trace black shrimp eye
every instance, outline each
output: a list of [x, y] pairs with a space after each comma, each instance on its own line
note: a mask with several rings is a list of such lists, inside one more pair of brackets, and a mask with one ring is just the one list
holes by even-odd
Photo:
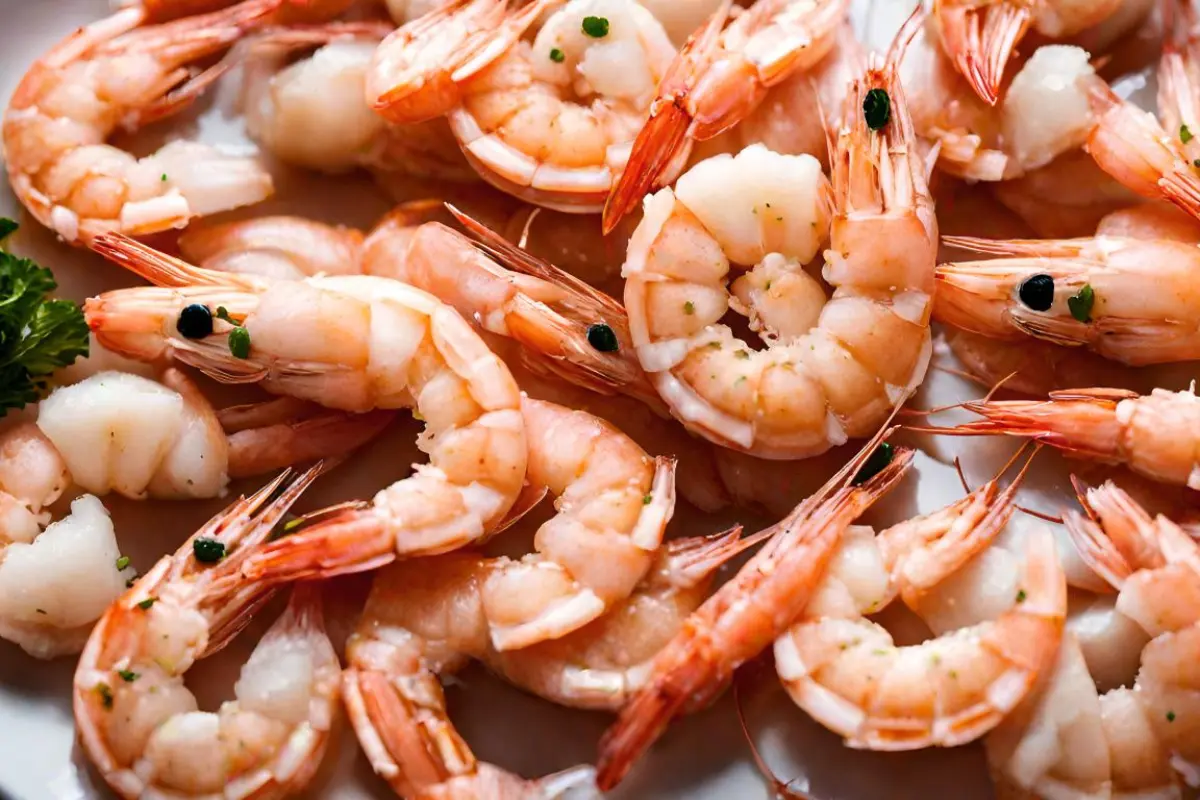
[[602, 323], [597, 323], [589, 326], [587, 330], [587, 338], [589, 343], [595, 349], [601, 352], [616, 352], [619, 348], [619, 342], [615, 333], [609, 325]]
[[1027, 279], [1019, 286], [1018, 293], [1020, 301], [1029, 308], [1035, 311], [1048, 311], [1053, 306], [1055, 286], [1052, 276], [1045, 274], [1036, 274]]
[[179, 315], [176, 327], [182, 336], [189, 339], [201, 339], [213, 334], [213, 316], [209, 308], [201, 304], [192, 304], [183, 308]]

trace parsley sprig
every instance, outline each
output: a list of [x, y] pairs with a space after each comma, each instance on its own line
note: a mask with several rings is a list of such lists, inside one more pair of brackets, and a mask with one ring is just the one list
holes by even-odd
[[[0, 417], [10, 409], [19, 409], [39, 399], [48, 389], [48, 377], [58, 368], [67, 366], [88, 353], [88, 327], [81, 309], [72, 301], [48, 299], [48, 295], [58, 287], [50, 270], [0, 249]], [[0, 218], [0, 231], [6, 236], [16, 230], [16, 223]]]

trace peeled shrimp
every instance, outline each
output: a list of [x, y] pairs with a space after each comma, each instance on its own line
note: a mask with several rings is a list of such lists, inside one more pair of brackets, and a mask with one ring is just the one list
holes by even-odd
[[963, 406], [984, 418], [943, 431], [965, 435], [986, 435], [1005, 434], [1030, 438], [1057, 448], [1072, 456], [1108, 463], [1123, 463], [1135, 472], [1161, 482], [1200, 490], [1200, 399], [1191, 391], [1173, 392], [1156, 388], [1147, 396], [1124, 390], [1095, 388], [1053, 392], [1047, 400], [970, 402]]
[[70, 242], [86, 242], [108, 230], [138, 235], [186, 226], [190, 219], [261, 201], [273, 192], [271, 177], [254, 159], [227, 155], [208, 145], [180, 140], [172, 141], [152, 155], [139, 159], [104, 142], [121, 127], [134, 128], [169, 115], [190, 104], [224, 69], [218, 65], [192, 76], [190, 64], [225, 49], [254, 29], [276, 22], [284, 0], [246, 0], [227, 9], [158, 25], [141, 27], [147, 13], [141, 8], [128, 8], [71, 34], [32, 67], [17, 87], [4, 118], [3, 140], [9, 180], [17, 197], [36, 219]]
[[[320, 27], [286, 29], [255, 39], [246, 67], [245, 98], [247, 129], [252, 138], [283, 161], [304, 167], [335, 173], [357, 168], [455, 180], [475, 180], [475, 173], [465, 161], [444, 120], [436, 119], [408, 125], [391, 125], [372, 110], [363, 99], [366, 76], [375, 48], [393, 28], [382, 22], [332, 24]], [[317, 47], [314, 53], [288, 64], [286, 59], [297, 49]]]
[[859, 456], [773, 528], [773, 536], [767, 544], [692, 614], [678, 633], [653, 659], [645, 685], [631, 697], [600, 741], [597, 783], [603, 792], [613, 788], [680, 712], [700, 708], [719, 695], [737, 668], [770, 645], [803, 610], [847, 527], [901, 478], [911, 463], [913, 452], [898, 448], [885, 468], [860, 485], [844, 485], [878, 444], [879, 436]]
[[938, 287], [935, 318], [958, 327], [997, 338], [1035, 337], [1060, 345], [1083, 346], [1102, 356], [1133, 366], [1200, 359], [1200, 292], [1195, 289], [1194, 275], [1200, 268], [1200, 250], [1194, 245], [1168, 240], [1151, 241], [1104, 236], [1090, 239], [997, 241], [948, 236], [946, 243], [1001, 258], [944, 264], [937, 268]]
[[607, 232], [639, 204], [647, 193], [672, 181], [680, 163], [687, 158], [692, 142], [706, 140], [736, 125], [763, 101], [769, 89], [796, 73], [815, 67], [832, 49], [849, 10], [849, 0], [758, 0], [727, 24], [733, 0], [726, 0], [680, 51], [659, 86], [657, 96], [649, 106], [649, 117], [633, 142], [626, 169], [604, 207], [604, 227]]
[[702, 600], [715, 569], [744, 546], [734, 531], [723, 535], [675, 541], [660, 548], [654, 568], [630, 597], [603, 617], [563, 638], [512, 651], [496, 652], [490, 645], [485, 618], [487, 602], [479, 588], [487, 583], [494, 560], [463, 552], [395, 564], [378, 573], [357, 630], [347, 645], [348, 667], [343, 678], [347, 709], [372, 766], [401, 796], [492, 797], [484, 788], [499, 780], [523, 788], [528, 795], [550, 796], [565, 785], [591, 784], [592, 770], [580, 768], [529, 783], [493, 765], [478, 762], [452, 725], [437, 678], [458, 668], [468, 658], [481, 659], [509, 681], [555, 702], [578, 707], [613, 710], [642, 683], [650, 659]]
[[[600, 617], [618, 602], [628, 597], [648, 570], [674, 508], [674, 461], [666, 458], [653, 459], [624, 434], [590, 414], [527, 398], [520, 402], [529, 449], [526, 480], [532, 487], [544, 487], [558, 498], [558, 514], [540, 528], [534, 543], [538, 552], [517, 561], [502, 558], [489, 566], [488, 580], [482, 588], [483, 608], [493, 647], [505, 651], [565, 635]], [[376, 510], [345, 512], [270, 545], [246, 562], [246, 574], [256, 579], [304, 579], [372, 567], [397, 547], [377, 533]]]
[[810, 605], [800, 620], [775, 642], [776, 668], [791, 698], [818, 721], [840, 735], [850, 747], [883, 750], [907, 750], [935, 746], [955, 746], [970, 742], [994, 728], [1031, 690], [1054, 663], [1066, 613], [1066, 583], [1051, 534], [1043, 529], [1026, 541], [1020, 591], [1013, 603], [996, 617], [908, 647], [896, 646], [889, 631], [864, 617], [863, 612], [882, 608], [889, 593], [899, 594], [919, 613], [923, 597], [987, 548], [1012, 515], [1015, 485], [1000, 493], [992, 481], [951, 506], [885, 530], [865, 546], [879, 551], [874, 583], [862, 557], [851, 559], [852, 573], [840, 575], [836, 561], [825, 578], [849, 587], [848, 595], [861, 594], [856, 603]]
[[[359, 275], [316, 277], [300, 281], [284, 281], [201, 269], [123, 237], [105, 236], [93, 243], [96, 250], [164, 288], [118, 289], [87, 301], [85, 309], [90, 325], [104, 345], [130, 357], [153, 361], [166, 356], [191, 364], [220, 382], [261, 384], [267, 391], [350, 411], [413, 407], [427, 425], [418, 443], [430, 456], [430, 464], [376, 494], [372, 506], [356, 515], [352, 550], [360, 555], [370, 550], [383, 564], [398, 554], [440, 553], [480, 539], [500, 523], [520, 494], [526, 471], [526, 440], [518, 388], [504, 365], [453, 309], [427, 293], [388, 279]], [[182, 337], [176, 325], [182, 308], [199, 302], [238, 322], [217, 322], [216, 332], [199, 339]], [[349, 551], [331, 553], [341, 563], [357, 561]], [[239, 340], [246, 349], [234, 356]]]
[[359, 262], [364, 235], [357, 230], [341, 226], [333, 226], [292, 216], [272, 216], [215, 224], [200, 221], [192, 226], [179, 237], [178, 245], [183, 258], [205, 269], [291, 280], [321, 275], [356, 274], [360, 272]]
[[[268, 538], [283, 515], [317, 473], [312, 471], [287, 486], [282, 475], [250, 499], [242, 498], [203, 527], [174, 553], [166, 556], [108, 609], [92, 631], [74, 676], [74, 716], [84, 751], [112, 790], [122, 798], [177, 797], [280, 798], [302, 790], [320, 766], [337, 706], [340, 665], [322, 626], [319, 589], [303, 585], [294, 590], [288, 608], [264, 636], [246, 663], [234, 688], [236, 700], [224, 702], [217, 712], [202, 712], [182, 679], [194, 662], [220, 649], [246, 625], [248, 618], [267, 598], [271, 591], [238, 575], [243, 558]], [[211, 565], [198, 561], [202, 546], [220, 549], [220, 561]]]
[[[845, 101], [847, 124], [839, 137], [832, 192], [815, 159], [805, 156], [781, 156], [754, 145], [735, 157], [716, 157], [696, 165], [676, 183], [647, 199], [646, 215], [632, 238], [624, 272], [627, 278], [625, 301], [638, 359], [671, 412], [690, 430], [718, 444], [773, 459], [808, 457], [870, 432], [921, 383], [931, 353], [929, 317], [937, 239], [935, 218], [895, 69], [903, 48], [896, 46], [884, 66], [870, 68]], [[755, 352], [719, 321], [730, 306], [746, 314], [769, 348]], [[822, 275], [836, 290], [828, 301], [819, 283], [802, 269], [821, 245], [832, 204], [837, 208]], [[878, 133], [869, 130], [861, 108], [867, 92], [886, 92], [891, 99], [891, 119]], [[732, 284], [733, 299], [724, 286], [730, 262], [754, 266]]]
[[1129, 0], [1105, 0], [1082, 2], [1075, 0], [991, 0], [987, 2], [972, 0], [935, 0], [934, 9], [942, 45], [956, 68], [982, 100], [994, 106], [999, 96], [1004, 70], [1016, 47], [1030, 27], [1049, 39], [1060, 39], [1074, 35], [1103, 22], [1129, 4]]
[[91, 625], [124, 588], [124, 582], [132, 573], [117, 568], [120, 555], [108, 512], [97, 498], [85, 495], [73, 501], [70, 514], [43, 530], [51, 515], [44, 509], [59, 498], [70, 483], [70, 476], [60, 454], [33, 423], [24, 423], [0, 433], [0, 637], [16, 643], [34, 657], [49, 658], [81, 650]]
[[229, 479], [263, 474], [300, 462], [343, 455], [369, 440], [392, 419], [386, 411], [357, 415], [313, 409], [292, 401], [259, 404], [216, 411], [190, 380], [176, 369], [167, 369], [159, 382], [119, 372], [102, 372], [73, 385], [57, 389], [40, 403], [37, 426], [57, 451], [74, 483], [94, 495], [116, 492], [129, 498], [201, 498], [223, 496]]

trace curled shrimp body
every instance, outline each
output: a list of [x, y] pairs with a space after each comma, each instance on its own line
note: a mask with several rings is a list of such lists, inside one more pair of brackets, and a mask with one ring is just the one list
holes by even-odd
[[208, 269], [298, 281], [316, 275], [358, 274], [363, 237], [361, 231], [341, 226], [332, 226], [297, 217], [273, 216], [216, 224], [197, 222], [180, 236], [178, 244], [181, 254], [187, 261]]
[[[527, 202], [567, 212], [584, 213], [599, 212], [629, 157], [630, 147], [653, 98], [656, 86], [676, 53], [664, 30], [652, 14], [633, 0], [570, 0], [547, 19], [532, 42], [519, 41], [500, 57], [460, 85], [461, 101], [447, 116], [463, 152], [482, 177], [496, 187]], [[586, 32], [586, 19], [603, 19], [608, 24], [602, 36]], [[671, 178], [682, 168], [683, 160], [674, 160]]]
[[369, 440], [389, 422], [392, 414], [379, 411], [361, 415], [331, 412], [289, 400], [216, 410], [182, 372], [168, 368], [158, 381], [118, 372], [101, 372], [73, 385], [57, 389], [40, 404], [37, 425], [62, 460], [74, 484], [98, 496], [113, 492], [132, 498], [201, 498], [223, 496], [229, 479], [264, 474], [300, 462], [343, 455]]
[[[832, 193], [815, 160], [807, 156], [780, 156], [760, 147], [749, 147], [736, 157], [715, 157], [695, 166], [670, 188], [648, 198], [645, 217], [632, 237], [625, 267], [625, 303], [638, 359], [671, 412], [690, 430], [716, 443], [769, 459], [812, 457], [853, 437], [868, 435], [922, 381], [930, 355], [929, 316], [937, 236], [935, 219], [895, 69], [902, 48], [896, 47], [885, 66], [870, 69], [846, 98], [846, 124], [838, 140]], [[823, 276], [836, 290], [828, 301], [819, 283], [800, 267], [818, 251], [832, 201], [836, 208]], [[719, 321], [729, 307], [746, 313], [769, 347], [756, 353]], [[892, 119], [878, 132], [869, 131], [862, 109], [867, 92], [886, 92], [891, 99]], [[755, 266], [732, 284], [733, 299], [724, 286], [730, 262]], [[881, 240], [890, 242], [886, 253], [877, 251]]]
[[[468, 658], [481, 660], [507, 680], [556, 703], [585, 708], [614, 709], [642, 682], [648, 661], [703, 599], [715, 568], [746, 546], [734, 532], [666, 543], [656, 555], [654, 567], [630, 597], [600, 619], [560, 639], [504, 653], [492, 649], [484, 620], [486, 603], [479, 588], [486, 583], [495, 560], [464, 552], [398, 563], [378, 572], [360, 622], [346, 649], [349, 663], [343, 679], [347, 710], [375, 771], [405, 797], [544, 797], [568, 783], [591, 784], [592, 770], [579, 768], [531, 783], [476, 759], [449, 719], [438, 677], [457, 669]], [[484, 790], [496, 780], [513, 788], [495, 794]]]
[[[529, 448], [526, 481], [533, 487], [544, 487], [557, 497], [557, 515], [540, 527], [535, 539], [536, 553], [519, 560], [500, 559], [489, 566], [487, 583], [482, 587], [483, 610], [494, 648], [507, 650], [562, 636], [600, 617], [615, 603], [629, 596], [648, 570], [674, 508], [674, 461], [666, 458], [653, 459], [624, 434], [592, 415], [525, 397], [520, 404]], [[395, 545], [370, 534], [375, 510], [347, 512], [267, 546], [246, 563], [246, 574], [256, 579], [286, 580], [316, 577], [375, 566], [385, 554], [394, 554]]]
[[1124, 464], [1137, 473], [1164, 483], [1200, 490], [1200, 399], [1191, 391], [1173, 392], [1155, 388], [1150, 395], [1139, 395], [1126, 389], [1067, 389], [1053, 393], [1045, 400], [971, 402], [963, 406], [984, 418], [945, 431], [964, 435], [986, 435], [1005, 434], [1030, 438], [1062, 450], [1066, 455], [1111, 463]]
[[[444, 119], [433, 119], [406, 125], [389, 124], [362, 100], [373, 51], [393, 27], [380, 21], [285, 28], [254, 39], [246, 65], [244, 90], [248, 134], [272, 154], [291, 164], [335, 174], [362, 167], [378, 174], [389, 173], [467, 181], [477, 177], [465, 160]], [[290, 60], [296, 51], [317, 47], [314, 52], [296, 60]]]
[[735, 126], [763, 101], [769, 89], [795, 74], [817, 65], [832, 49], [849, 8], [848, 0], [758, 0], [727, 24], [733, 0], [727, 0], [684, 46], [659, 84], [657, 96], [649, 107], [649, 117], [632, 144], [628, 168], [621, 176], [604, 207], [604, 229], [609, 231], [653, 189], [670, 183], [679, 163], [688, 157], [692, 142], [707, 140]]
[[145, 19], [143, 9], [131, 7], [73, 33], [34, 65], [17, 86], [3, 120], [3, 140], [9, 180], [17, 197], [36, 219], [70, 242], [86, 242], [98, 234], [115, 230], [135, 236], [184, 226], [193, 218], [261, 201], [273, 192], [271, 177], [255, 160], [227, 155], [207, 145], [177, 140], [141, 160], [104, 142], [120, 127], [136, 127], [172, 113], [187, 105], [223, 71], [218, 65], [189, 80], [189, 64], [225, 49], [252, 30], [276, 21], [283, 0], [247, 0], [224, 10], [154, 26], [138, 27]]
[[[940, 321], [996, 338], [1031, 336], [1059, 345], [1082, 346], [1102, 356], [1133, 366], [1200, 359], [1200, 293], [1192, 279], [1200, 264], [1200, 252], [1195, 245], [1169, 240], [1154, 241], [1103, 236], [1090, 239], [996, 241], [947, 236], [947, 243], [1000, 258], [939, 265], [937, 272], [938, 290], [934, 316]], [[1026, 283], [1034, 277], [1049, 289], [1045, 298], [1036, 298], [1037, 309], [1025, 301]]]
[[[164, 288], [119, 289], [88, 301], [86, 311], [91, 327], [105, 346], [131, 357], [150, 361], [168, 356], [192, 365], [221, 382], [259, 383], [268, 391], [348, 411], [413, 407], [427, 424], [418, 444], [430, 455], [430, 464], [377, 494], [370, 508], [355, 514], [357, 536], [344, 545], [387, 561], [396, 555], [437, 552], [462, 546], [489, 533], [504, 517], [520, 493], [525, 474], [527, 448], [518, 388], [504, 364], [453, 309], [429, 294], [389, 279], [357, 275], [309, 278], [304, 281], [280, 281], [201, 269], [122, 237], [103, 237], [94, 245], [102, 252]], [[236, 325], [218, 320], [216, 332], [199, 339], [183, 337], [176, 326], [181, 310], [190, 304], [203, 304], [238, 321]], [[340, 547], [332, 556], [342, 562], [356, 560]], [[239, 336], [249, 346], [235, 357]]]
[[[1051, 534], [1043, 529], [1026, 541], [1018, 601], [994, 618], [908, 647], [897, 646], [886, 629], [862, 616], [863, 607], [813, 607], [775, 643], [776, 668], [791, 698], [818, 721], [840, 735], [850, 747], [883, 750], [902, 750], [966, 744], [993, 729], [1033, 688], [1054, 663], [1066, 613], [1066, 583]], [[867, 599], [867, 609], [879, 609], [896, 592], [919, 612], [923, 597], [989, 546], [1012, 515], [1015, 484], [1001, 494], [992, 481], [949, 507], [884, 530], [872, 544], [880, 550], [880, 567], [887, 572], [888, 591]], [[839, 576], [836, 562], [825, 580], [840, 580], [853, 588], [869, 585], [862, 574]]]
[[887, 467], [860, 485], [841, 485], [860, 468], [868, 452], [874, 452], [875, 441], [827, 484], [774, 527], [769, 542], [691, 615], [678, 633], [654, 658], [645, 684], [623, 705], [617, 719], [600, 740], [597, 785], [606, 792], [620, 782], [635, 762], [665, 730], [679, 712], [698, 709], [719, 695], [737, 668], [769, 646], [803, 610], [849, 524], [900, 480], [912, 461], [913, 451], [897, 449]]
[[[283, 515], [317, 473], [313, 470], [287, 486], [283, 475], [249, 499], [242, 498], [204, 526], [174, 553], [166, 556], [108, 609], [91, 633], [74, 678], [74, 714], [83, 749], [113, 791], [122, 798], [182, 797], [279, 798], [304, 789], [322, 760], [338, 700], [339, 663], [322, 625], [319, 590], [311, 586], [297, 587], [286, 611], [265, 635], [242, 668], [233, 700], [223, 703], [217, 713], [198, 711], [196, 699], [184, 684], [184, 675], [194, 662], [220, 649], [247, 624], [249, 615], [271, 594], [265, 586], [244, 581], [238, 574], [241, 561], [254, 546], [266, 540]], [[223, 558], [212, 566], [200, 562], [201, 545], [222, 548]]]

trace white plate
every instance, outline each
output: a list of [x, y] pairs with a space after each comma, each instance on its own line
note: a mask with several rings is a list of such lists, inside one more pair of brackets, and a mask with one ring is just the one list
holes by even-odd
[[[991, 797], [980, 747], [897, 755], [852, 752], [808, 719], [785, 698], [772, 675], [764, 675], [746, 701], [750, 727], [776, 773], [823, 800], [868, 798]], [[111, 796], [75, 746], [70, 700], [73, 659], [38, 662], [8, 643], [0, 642], [0, 792], [20, 800], [99, 798]], [[449, 692], [452, 715], [479, 757], [530, 777], [593, 759], [596, 740], [608, 721], [608, 716], [563, 710], [509, 688], [478, 669], [468, 669]], [[761, 798], [770, 793], [750, 758], [729, 693], [713, 709], [677, 723], [642, 762], [613, 798]], [[0, 0], [0, 50], [5, 68], [0, 77], [0, 98], [5, 102], [28, 64], [74, 27], [95, 20], [108, 11], [104, 0]], [[918, 469], [873, 518], [884, 522], [938, 507], [962, 495], [950, 461], [955, 453], [965, 453], [970, 477], [978, 483], [1013, 450], [1010, 442], [944, 439]], [[389, 203], [367, 178], [326, 179], [280, 171], [277, 198], [253, 211], [306, 213], [331, 222], [368, 226]], [[225, 504], [221, 501], [194, 503], [135, 503], [108, 496], [122, 548], [143, 571]], [[63, 245], [25, 217], [6, 186], [0, 192], [0, 215], [23, 219], [12, 247], [54, 269], [65, 295], [78, 299], [134, 281], [115, 267], [87, 253]], [[321, 480], [302, 503], [308, 509], [351, 497], [364, 497], [402, 473], [416, 457], [412, 442], [416, 426], [403, 424], [352, 464]], [[343, 724], [338, 740], [309, 796], [345, 799], [393, 796], [385, 783], [375, 777]], [[228, 694], [239, 664], [278, 609], [268, 608], [234, 646], [194, 668], [188, 678], [203, 707], [212, 709]], [[328, 591], [334, 638], [343, 637], [363, 596], [365, 580], [353, 578]], [[1041, 459], [1035, 484], [1048, 509], [1066, 501], [1062, 471], [1054, 455]], [[185, 127], [206, 141], [238, 139], [238, 123], [210, 109]], [[978, 394], [978, 390], [944, 374], [932, 373], [921, 404], [944, 403]], [[869, 26], [872, 41], [884, 41], [910, 5], [906, 0], [883, 0]], [[693, 534], [721, 529], [726, 521], [681, 510], [672, 528]], [[842, 454], [789, 467], [813, 486]], [[217, 399], [236, 396], [226, 388], [208, 385]]]

